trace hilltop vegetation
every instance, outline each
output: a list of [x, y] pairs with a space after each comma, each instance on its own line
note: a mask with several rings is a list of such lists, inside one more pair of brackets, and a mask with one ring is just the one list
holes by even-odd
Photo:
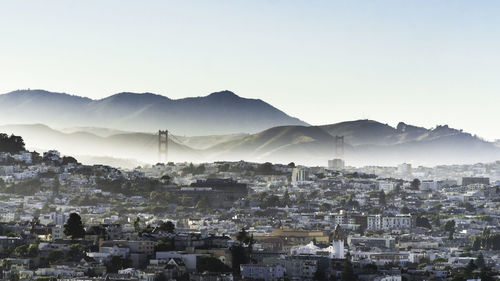
[[25, 150], [25, 146], [23, 138], [19, 136], [12, 135], [8, 136], [7, 134], [1, 133], [0, 134], [0, 152], [7, 152], [13, 154], [15, 154]]

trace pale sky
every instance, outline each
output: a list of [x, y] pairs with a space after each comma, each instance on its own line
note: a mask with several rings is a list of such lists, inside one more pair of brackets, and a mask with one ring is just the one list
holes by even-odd
[[263, 99], [289, 114], [315, 125], [367, 118], [395, 125], [400, 121], [427, 127], [445, 123], [491, 140], [500, 138], [500, 1], [427, 1], [423, 0], [365, 1], [211, 1], [207, 0], [193, 1], [69, 1], [20, 1], [0, 1], [0, 93], [20, 89], [43, 89], [96, 98], [102, 98], [121, 91], [152, 92], [174, 98], [205, 95], [215, 91], [228, 89], [243, 97]]

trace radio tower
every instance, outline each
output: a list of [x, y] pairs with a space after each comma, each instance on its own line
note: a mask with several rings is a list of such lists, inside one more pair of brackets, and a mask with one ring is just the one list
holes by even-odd
[[159, 139], [158, 140], [158, 159], [159, 163], [166, 163], [168, 158], [168, 130], [159, 130], [158, 135]]

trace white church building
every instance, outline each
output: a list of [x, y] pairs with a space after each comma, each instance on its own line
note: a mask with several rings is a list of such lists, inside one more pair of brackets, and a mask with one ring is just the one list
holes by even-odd
[[315, 245], [311, 240], [310, 244], [293, 247], [291, 249], [291, 255], [320, 255], [327, 256], [332, 259], [344, 259], [345, 257], [344, 241], [345, 239], [343, 232], [340, 226], [338, 224], [331, 236], [331, 245], [325, 248], [321, 248]]

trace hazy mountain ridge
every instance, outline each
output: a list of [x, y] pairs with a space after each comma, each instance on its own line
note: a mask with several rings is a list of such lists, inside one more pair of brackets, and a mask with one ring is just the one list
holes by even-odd
[[248, 158], [265, 160], [285, 154], [290, 156], [309, 152], [311, 155], [320, 153], [329, 147], [333, 152], [333, 137], [324, 131], [317, 127], [295, 126], [283, 126], [279, 127], [274, 127], [259, 133], [250, 135], [241, 139], [222, 143], [208, 149], [209, 158], [217, 157], [223, 159], [231, 158], [235, 159], [239, 158], [244, 159]]
[[[0, 126], [0, 131], [3, 132], [22, 136], [28, 148], [43, 151], [51, 149], [56, 149], [64, 154], [76, 156], [82, 155], [87, 159], [107, 159], [115, 158], [126, 159], [134, 159], [141, 162], [154, 163], [158, 162], [158, 136], [153, 134], [139, 133], [122, 133], [104, 137], [87, 132], [80, 131], [69, 133], [64, 133], [41, 124], [33, 125], [8, 125]], [[204, 157], [198, 151], [170, 139], [169, 142], [169, 158], [173, 161], [193, 161], [197, 162]]]
[[333, 135], [345, 136], [345, 157], [347, 164], [358, 165], [393, 165], [404, 162], [410, 162], [428, 165], [462, 163], [484, 162], [493, 161], [500, 159], [500, 149], [494, 144], [458, 130], [450, 128], [446, 125], [430, 129], [408, 125], [400, 122], [396, 128], [371, 120], [357, 120], [316, 127], [292, 126], [287, 126], [272, 128], [260, 133], [250, 135], [242, 139], [219, 144], [207, 150], [210, 154], [209, 158], [214, 157], [229, 157], [233, 160], [240, 158], [245, 160], [286, 162], [293, 161], [301, 163], [326, 165], [326, 161], [335, 157], [334, 152]]
[[[497, 161], [500, 157], [500, 148], [497, 143], [488, 142], [470, 134], [444, 125], [429, 129], [411, 125], [401, 122], [395, 127], [372, 120], [355, 120], [320, 126], [304, 126], [298, 125], [276, 126], [250, 134], [213, 134], [194, 136], [170, 135], [169, 148], [169, 160], [199, 162], [225, 160], [243, 160], [261, 162], [265, 161], [286, 163], [291, 162], [312, 165], [326, 165], [328, 159], [337, 158], [334, 154], [334, 135], [345, 136], [345, 161], [352, 165], [393, 165], [405, 162], [425, 165], [452, 164]], [[98, 101], [79, 97], [42, 91], [34, 94], [23, 93], [0, 95], [0, 107], [11, 106], [0, 113], [3, 121], [17, 118], [13, 112], [20, 109], [25, 110], [37, 106], [39, 112], [31, 112], [23, 117], [39, 114], [41, 123], [52, 115], [59, 121], [71, 120], [73, 114], [87, 114], [93, 118], [112, 121], [96, 125], [66, 128], [60, 131], [41, 124], [29, 125], [10, 125], [0, 126], [0, 131], [23, 136], [28, 147], [44, 150], [57, 149], [68, 155], [91, 157], [96, 161], [113, 158], [126, 159], [149, 163], [157, 162], [158, 136], [154, 133], [143, 133], [112, 128], [120, 124], [134, 124], [141, 127], [143, 120], [156, 120], [160, 123], [177, 114], [181, 115], [182, 104], [189, 106], [192, 113], [176, 125], [188, 124], [207, 125], [198, 121], [209, 119], [208, 108], [220, 106], [224, 111], [210, 121], [220, 127], [232, 123], [243, 128], [250, 128], [253, 122], [270, 118], [262, 117], [256, 121], [250, 118], [244, 122], [237, 118], [233, 120], [223, 116], [234, 116], [239, 111], [255, 112], [256, 108], [274, 108], [262, 101], [243, 99], [230, 92], [214, 93], [208, 96], [174, 100], [154, 94], [121, 93]], [[269, 111], [270, 116], [281, 116], [280, 111]], [[62, 110], [68, 103], [75, 112]], [[170, 109], [167, 113], [162, 113], [167, 104]], [[169, 106], [173, 101], [178, 105]], [[15, 98], [5, 98], [12, 94]], [[45, 94], [49, 98], [40, 98]], [[171, 127], [165, 126], [172, 133]]]
[[80, 127], [105, 127], [113, 129], [136, 132], [155, 132], [160, 129], [167, 129], [175, 134], [184, 135], [205, 135], [243, 133], [255, 133], [271, 127], [283, 125], [307, 125], [307, 123], [292, 117], [259, 99], [249, 99], [240, 97], [229, 91], [216, 92], [204, 97], [196, 97], [173, 100], [167, 97], [150, 93], [139, 94], [126, 92], [113, 95], [99, 100], [95, 100], [61, 93], [55, 93], [42, 90], [19, 90], [0, 96], [0, 118], [3, 124], [25, 124], [40, 123], [57, 128]]
[[431, 129], [410, 125], [401, 122], [395, 127], [372, 120], [357, 120], [353, 121], [348, 121], [334, 124], [319, 126], [333, 136], [337, 135], [345, 137], [345, 142], [354, 145], [364, 145], [368, 144], [387, 145], [392, 145], [415, 141], [423, 141], [438, 138], [449, 135], [466, 135], [471, 136], [471, 134], [462, 132], [461, 130], [450, 128], [446, 125], [441, 126]]

